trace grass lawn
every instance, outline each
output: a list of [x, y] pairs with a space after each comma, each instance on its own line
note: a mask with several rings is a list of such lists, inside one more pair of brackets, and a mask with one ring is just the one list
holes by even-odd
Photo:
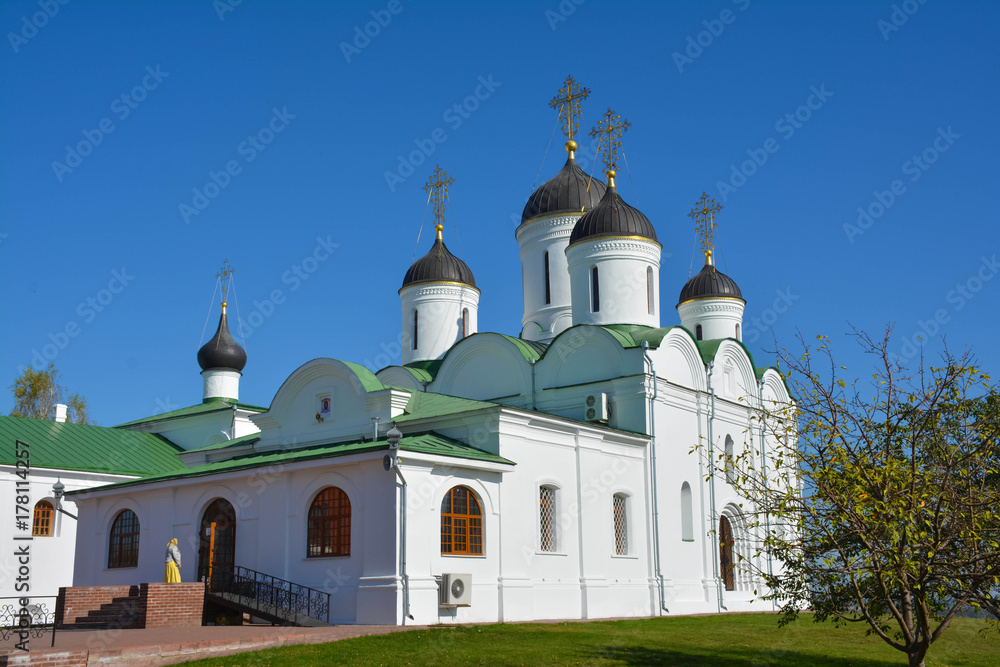
[[[539, 623], [442, 627], [343, 640], [335, 643], [292, 646], [184, 663], [196, 667], [296, 667], [316, 665], [600, 665], [612, 666], [665, 665], [787, 666], [824, 665], [840, 667], [851, 665], [884, 666], [906, 664], [905, 656], [874, 637], [864, 637], [864, 627], [835, 628], [831, 623], [815, 624], [810, 614], [781, 629], [774, 614], [729, 614], [716, 616], [678, 617], [621, 621], [547, 624]], [[930, 667], [946, 665], [992, 667], [1000, 666], [1000, 634], [994, 628], [984, 635], [978, 631], [987, 625], [981, 620], [957, 619], [930, 651], [926, 664]]]

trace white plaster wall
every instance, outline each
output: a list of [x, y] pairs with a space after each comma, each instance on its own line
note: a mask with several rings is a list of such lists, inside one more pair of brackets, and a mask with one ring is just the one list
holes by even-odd
[[[403, 327], [402, 361], [404, 365], [413, 361], [440, 359], [452, 346], [462, 338], [462, 316], [464, 308], [469, 310], [468, 336], [478, 331], [478, 307], [480, 292], [476, 288], [454, 283], [430, 282], [410, 285], [400, 291]], [[413, 345], [413, 313], [418, 310], [418, 333], [416, 350]]]
[[[573, 227], [582, 214], [540, 216], [522, 224], [517, 228], [516, 235], [520, 248], [520, 258], [522, 265], [523, 312], [522, 323], [523, 337], [528, 340], [549, 341], [572, 324], [572, 305], [568, 266], [565, 252]], [[549, 252], [550, 303], [545, 303], [544, 253]]]
[[211, 369], [207, 370], [201, 372], [204, 379], [203, 386], [203, 399], [219, 397], [239, 400], [239, 380], [242, 374], [238, 371]]
[[[600, 237], [579, 242], [567, 248], [566, 252], [571, 283], [573, 324], [639, 324], [654, 327], [660, 327], [659, 296], [659, 273], [661, 246], [656, 242], [633, 238]], [[596, 266], [599, 274], [600, 310], [593, 313], [591, 297], [591, 269]], [[653, 312], [649, 312], [647, 293], [647, 268], [652, 268]]]
[[[29, 514], [24, 520], [28, 527], [24, 530], [18, 528], [17, 521], [22, 515], [14, 513], [18, 495], [25, 489], [16, 485], [20, 478], [15, 475], [16, 466], [0, 466], [0, 496], [7, 511], [0, 518], [0, 540], [4, 545], [0, 563], [0, 597], [23, 596], [55, 596], [61, 586], [72, 584], [77, 526], [76, 520], [55, 510], [56, 504], [52, 488], [60, 478], [67, 491], [83, 489], [128, 478], [121, 476], [36, 468], [29, 468], [27, 489]], [[46, 499], [53, 507], [53, 531], [50, 537], [32, 536], [32, 523], [35, 504]], [[30, 559], [27, 580], [18, 581], [20, 564], [14, 554], [17, 548], [26, 545], [29, 549]], [[75, 502], [64, 499], [61, 508], [72, 514], [78, 513]], [[49, 610], [54, 610], [54, 600], [46, 600]], [[14, 537], [31, 537], [32, 539], [15, 541]]]
[[[232, 405], [228, 408], [205, 414], [138, 425], [128, 429], [143, 432], [159, 434], [185, 450], [195, 449], [247, 434], [241, 431], [256, 432], [256, 427], [251, 431], [241, 418], [236, 421], [240, 425], [234, 429], [234, 415]], [[126, 457], [136, 455], [127, 451], [118, 453]], [[226, 403], [219, 403], [221, 407]]]
[[677, 309], [680, 316], [682, 325], [695, 334], [697, 324], [702, 324], [702, 340], [709, 340], [727, 338], [735, 338], [742, 341], [742, 327], [745, 302], [734, 298], [706, 298], [686, 302], [678, 305]]

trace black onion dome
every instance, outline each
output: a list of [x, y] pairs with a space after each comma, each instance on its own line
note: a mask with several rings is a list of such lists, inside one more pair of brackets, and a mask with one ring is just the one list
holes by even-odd
[[561, 171], [554, 177], [542, 185], [530, 196], [523, 210], [521, 222], [546, 214], [567, 213], [578, 213], [591, 210], [598, 204], [605, 192], [606, 187], [602, 180], [590, 178], [577, 164], [573, 157], [569, 157]]
[[220, 318], [218, 328], [215, 334], [199, 351], [197, 356], [198, 362], [202, 370], [234, 370], [241, 373], [248, 359], [245, 350], [234, 340], [229, 331], [226, 312], [224, 308]]
[[442, 239], [438, 238], [428, 253], [413, 263], [405, 274], [401, 289], [413, 283], [443, 281], [463, 283], [476, 288], [474, 277], [467, 265], [448, 250]]
[[745, 301], [738, 286], [734, 280], [725, 274], [717, 270], [713, 264], [707, 262], [703, 269], [686, 283], [680, 293], [678, 305], [694, 299], [728, 297]]
[[607, 236], [639, 236], [657, 242], [656, 232], [649, 220], [638, 210], [625, 203], [617, 193], [616, 189], [613, 185], [608, 187], [600, 201], [595, 207], [580, 218], [575, 225], [570, 238], [569, 244], [592, 237]]

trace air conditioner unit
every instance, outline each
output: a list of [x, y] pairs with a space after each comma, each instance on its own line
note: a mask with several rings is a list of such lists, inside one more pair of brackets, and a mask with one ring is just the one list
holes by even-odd
[[607, 421], [609, 418], [608, 398], [606, 393], [586, 395], [584, 409], [586, 421]]
[[463, 574], [447, 573], [442, 575], [440, 586], [440, 606], [471, 606], [471, 593], [472, 587], [471, 574]]

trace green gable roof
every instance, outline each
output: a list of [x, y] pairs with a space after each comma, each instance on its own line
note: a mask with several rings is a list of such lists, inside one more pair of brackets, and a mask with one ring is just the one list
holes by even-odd
[[0, 416], [0, 439], [9, 446], [0, 447], [0, 463], [15, 465], [14, 440], [22, 440], [30, 445], [30, 465], [34, 468], [49, 468], [141, 476], [164, 474], [179, 470], [185, 467], [178, 457], [181, 449], [162, 436], [128, 430], [6, 416]]
[[[375, 441], [359, 441], [250, 454], [223, 461], [210, 463], [135, 480], [129, 480], [99, 487], [103, 489], [124, 487], [155, 482], [194, 478], [276, 464], [287, 464], [296, 462], [334, 458], [347, 455], [388, 449], [387, 440]], [[401, 450], [513, 465], [512, 461], [500, 456], [477, 449], [460, 441], [432, 432], [404, 437], [400, 442]], [[233, 444], [231, 440], [223, 445]], [[68, 496], [78, 492], [68, 492]]]
[[265, 412], [268, 408], [236, 402], [230, 399], [220, 398], [215, 398], [196, 405], [136, 420], [119, 425], [115, 428], [127, 428], [140, 425], [180, 418], [216, 412], [237, 408], [260, 413]]

